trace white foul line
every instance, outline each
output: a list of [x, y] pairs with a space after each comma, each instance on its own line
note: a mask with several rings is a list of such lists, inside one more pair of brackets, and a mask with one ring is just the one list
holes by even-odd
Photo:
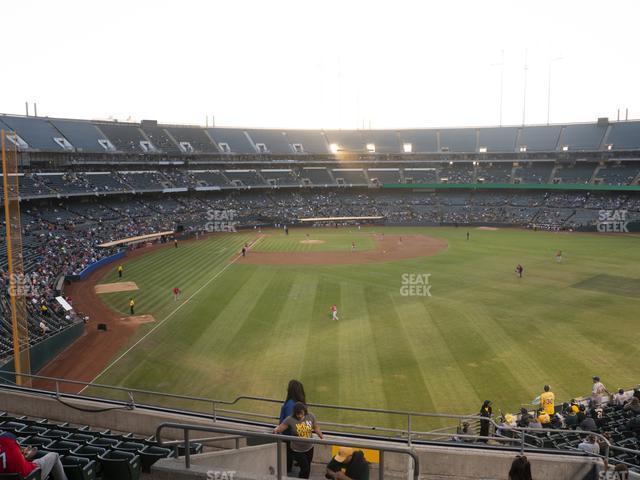
[[[223, 273], [241, 257], [241, 254], [237, 254], [235, 258], [211, 278], [183, 302], [172, 311], [161, 321], [157, 324], [146, 334], [133, 345], [101, 371], [96, 377], [77, 393], [80, 394], [98, 379], [103, 374], [117, 363], [138, 345], [168, 320], [181, 308], [185, 305], [195, 296], [214, 280]], [[248, 246], [252, 247], [265, 237], [261, 236]]]

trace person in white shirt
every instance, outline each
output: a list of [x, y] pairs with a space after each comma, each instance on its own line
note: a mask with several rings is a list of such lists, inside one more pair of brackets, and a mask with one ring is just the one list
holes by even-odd
[[613, 405], [617, 407], [622, 407], [628, 400], [630, 396], [621, 388], [622, 389], [619, 389], [617, 393], [613, 395]]
[[599, 405], [604, 401], [608, 398], [602, 398], [606, 395], [609, 396], [609, 393], [605, 387], [601, 382], [599, 376], [592, 377], [593, 381], [592, 394], [591, 398], [594, 404]]
[[578, 446], [578, 449], [583, 451], [588, 454], [599, 455], [600, 453], [600, 447], [596, 440], [596, 438], [594, 435], [590, 435], [582, 441]]

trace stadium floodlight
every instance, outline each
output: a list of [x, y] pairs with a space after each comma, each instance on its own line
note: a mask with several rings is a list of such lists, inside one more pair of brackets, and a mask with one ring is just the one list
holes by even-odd
[[523, 153], [527, 151], [527, 146], [525, 145], [519, 147], [519, 151]]
[[607, 144], [607, 150], [612, 150], [613, 148], [613, 144]]
[[479, 153], [487, 153], [487, 147], [481, 146], [483, 147], [479, 147]]
[[449, 165], [453, 165], [453, 161], [449, 161]]
[[565, 152], [569, 150], [569, 146], [567, 145], [563, 145], [562, 147], [562, 151], [566, 151]]
[[335, 143], [331, 143], [330, 145], [330, 149], [331, 153], [337, 153], [339, 150], [339, 145]]
[[367, 144], [366, 145], [366, 150], [370, 153], [375, 153], [376, 149], [375, 148], [375, 144], [373, 143], [369, 143]]
[[404, 143], [403, 146], [403, 152], [406, 153], [412, 153], [412, 144], [410, 143]]

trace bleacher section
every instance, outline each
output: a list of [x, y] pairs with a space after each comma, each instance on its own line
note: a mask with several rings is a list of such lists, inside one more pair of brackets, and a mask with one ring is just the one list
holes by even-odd
[[526, 151], [532, 152], [541, 151], [552, 151], [556, 150], [558, 143], [561, 130], [561, 126], [535, 126], [531, 127], [526, 127], [522, 128], [517, 145], [518, 149], [526, 148]]
[[469, 162], [456, 162], [455, 164], [451, 163], [443, 164], [440, 169], [440, 181], [448, 183], [475, 183], [475, 169], [473, 163]]
[[204, 129], [196, 127], [191, 128], [185, 127], [167, 127], [166, 129], [181, 147], [181, 151], [187, 154], [195, 153], [198, 154], [208, 154], [219, 153], [219, 150]]
[[477, 183], [512, 183], [512, 179], [511, 176], [513, 168], [513, 162], [495, 162], [491, 163], [479, 162], [476, 167]]
[[330, 145], [336, 145], [338, 149], [338, 152], [358, 152], [362, 153], [367, 152], [365, 143], [362, 137], [361, 132], [357, 131], [329, 130], [325, 130], [325, 135], [329, 144]]
[[372, 184], [376, 179], [379, 184], [394, 184], [401, 183], [400, 173], [399, 169], [392, 169], [394, 168], [386, 169], [379, 168], [375, 169], [371, 168], [367, 170], [368, 174], [369, 180]]
[[131, 187], [131, 189], [138, 192], [145, 191], [161, 191], [165, 188], [171, 188], [172, 185], [168, 179], [160, 173], [155, 171], [117, 171], [117, 177], [125, 184]]
[[332, 169], [332, 173], [338, 185], [366, 185], [367, 183], [362, 169], [344, 169]]
[[300, 175], [303, 180], [306, 179], [310, 181], [311, 185], [320, 186], [335, 185], [336, 183], [331, 177], [326, 167], [305, 167], [300, 171]]
[[613, 124], [610, 132], [608, 136], [605, 140], [605, 144], [612, 145], [612, 150], [625, 150], [640, 149], [640, 122], [634, 122], [624, 122]]
[[252, 154], [257, 154], [256, 150], [247, 137], [244, 131], [239, 129], [221, 128], [211, 128], [206, 130], [216, 143], [221, 153]]
[[228, 178], [232, 185], [235, 185], [240, 187], [245, 186], [252, 186], [250, 187], [256, 186], [267, 185], [267, 183], [261, 178], [256, 170], [225, 170], [224, 175]]
[[224, 174], [219, 171], [194, 170], [189, 172], [196, 182], [196, 190], [203, 188], [210, 187], [221, 187], [230, 185], [227, 179]]
[[287, 155], [293, 153], [293, 150], [284, 132], [264, 130], [247, 130], [248, 135], [250, 136], [258, 152], [258, 153], [281, 154]]
[[519, 167], [515, 171], [514, 178], [519, 179], [520, 183], [527, 184], [527, 183], [534, 184], [540, 184], [549, 183], [550, 177], [555, 165], [551, 162], [530, 162], [528, 163], [520, 163]]
[[438, 147], [437, 134], [435, 130], [403, 130], [398, 132], [400, 140], [403, 146], [406, 144], [411, 146], [411, 152], [414, 153], [439, 152]]
[[143, 135], [137, 124], [100, 123], [96, 125], [103, 132], [118, 151], [126, 153], [145, 153], [146, 151], [140, 143], [148, 141]]
[[164, 128], [158, 126], [157, 122], [147, 121], [142, 121], [142, 128], [147, 137], [155, 147], [168, 154], [179, 154], [183, 152], [177, 145], [173, 139], [169, 136]]
[[260, 169], [260, 174], [266, 181], [269, 186], [299, 186], [302, 184], [301, 180], [293, 170], [287, 169]]
[[53, 119], [49, 121], [65, 136], [78, 152], [103, 153], [109, 151], [109, 141], [94, 125], [89, 122]]
[[516, 147], [516, 143], [518, 132], [518, 128], [508, 127], [503, 127], [501, 128], [485, 128], [479, 129], [479, 150], [485, 148], [487, 153], [502, 152], [514, 152]]
[[278, 155], [330, 155], [330, 144], [336, 144], [342, 153], [401, 154], [405, 153], [422, 154], [495, 154], [537, 152], [627, 151], [640, 149], [640, 121], [632, 121], [536, 126], [390, 130], [294, 130], [256, 129], [163, 125], [151, 120], [145, 120], [140, 123], [126, 123], [0, 115], [0, 128], [16, 131], [24, 143], [19, 146], [22, 151], [110, 153], [114, 150], [126, 153], [185, 155], [197, 154], [204, 155], [230, 154], [249, 155], [263, 154]]
[[559, 179], [562, 183], [577, 184], [588, 184], [590, 181], [595, 171], [597, 165], [589, 163], [578, 163], [570, 165], [564, 165], [560, 168], [557, 168], [555, 174], [556, 179]]
[[22, 140], [26, 142], [30, 149], [58, 152], [68, 151], [73, 149], [72, 144], [50, 123], [44, 119], [29, 117], [1, 116], [0, 118], [5, 125], [11, 130], [16, 132]]
[[453, 129], [449, 130], [441, 130], [439, 134], [440, 138], [440, 151], [445, 152], [449, 152], [472, 153], [477, 151], [476, 144], [476, 133], [475, 129]]
[[365, 148], [369, 145], [374, 146], [374, 151], [377, 153], [397, 153], [402, 151], [402, 146], [400, 143], [397, 133], [394, 131], [388, 131], [381, 130], [377, 131], [373, 130], [365, 130], [361, 132]]
[[564, 128], [559, 143], [560, 148], [566, 147], [569, 151], [580, 150], [598, 150], [600, 147], [604, 136], [606, 132], [606, 127], [595, 125], [569, 125]]
[[626, 163], [609, 165], [605, 168], [601, 168], [597, 173], [596, 178], [602, 179], [602, 183], [610, 185], [631, 185], [640, 173], [640, 164]]
[[286, 133], [288, 139], [293, 148], [295, 154], [329, 154], [329, 146], [321, 131], [303, 130], [287, 130]]
[[423, 183], [427, 184], [432, 183], [438, 183], [438, 176], [436, 168], [405, 168], [404, 171], [405, 183]]

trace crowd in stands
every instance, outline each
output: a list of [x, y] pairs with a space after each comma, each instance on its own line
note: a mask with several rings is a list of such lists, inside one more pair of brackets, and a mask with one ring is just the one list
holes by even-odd
[[[21, 195], [25, 198], [71, 194], [78, 195], [84, 194], [89, 195], [139, 191], [161, 191], [167, 188], [186, 188], [194, 190], [199, 187], [210, 186], [226, 189], [243, 188], [271, 188], [311, 186], [338, 186], [338, 179], [342, 179], [341, 184], [359, 186], [374, 185], [373, 179], [377, 179], [376, 185], [387, 183], [402, 183], [404, 179], [412, 183], [508, 184], [513, 182], [539, 184], [552, 183], [553, 162], [548, 162], [543, 166], [539, 165], [515, 167], [495, 164], [473, 166], [471, 162], [428, 164], [429, 168], [405, 170], [400, 164], [392, 172], [367, 169], [339, 170], [322, 167], [310, 169], [294, 167], [279, 171], [276, 167], [239, 170], [237, 163], [224, 167], [201, 167], [193, 170], [175, 167], [159, 169], [147, 167], [129, 170], [122, 168], [116, 170], [94, 171], [75, 170], [46, 172], [34, 169], [26, 171], [20, 179]], [[612, 185], [634, 185], [640, 181], [640, 165], [628, 168], [636, 174], [630, 175], [623, 184], [618, 177], [605, 176], [598, 181], [606, 185], [610, 179]], [[572, 183], [566, 179], [561, 183]], [[604, 173], [610, 169], [599, 170]]]
[[[510, 438], [519, 438], [521, 434], [518, 428], [526, 429], [525, 441], [529, 446], [550, 449], [561, 449], [581, 451], [587, 454], [600, 456], [631, 468], [640, 471], [640, 458], [631, 453], [615, 448], [620, 447], [634, 451], [640, 450], [640, 386], [634, 390], [620, 389], [613, 395], [606, 389], [598, 376], [594, 376], [591, 395], [578, 400], [573, 399], [560, 405], [556, 404], [554, 395], [549, 386], [545, 385], [542, 394], [534, 400], [536, 410], [531, 410], [523, 407], [518, 414], [500, 415], [499, 424], [492, 439], [497, 443]], [[480, 412], [479, 416], [486, 416], [486, 401]], [[487, 430], [481, 427], [479, 435], [487, 437]], [[468, 438], [453, 438], [459, 441], [470, 441]]]

